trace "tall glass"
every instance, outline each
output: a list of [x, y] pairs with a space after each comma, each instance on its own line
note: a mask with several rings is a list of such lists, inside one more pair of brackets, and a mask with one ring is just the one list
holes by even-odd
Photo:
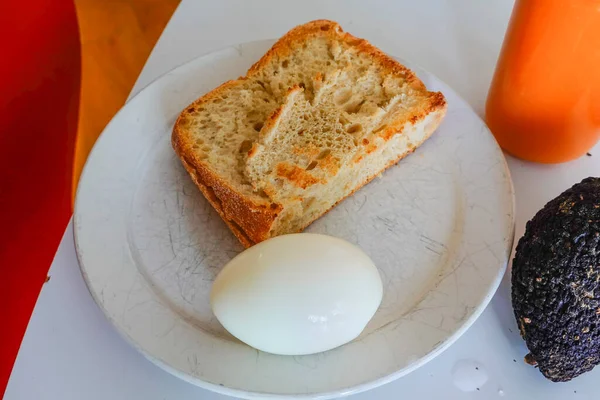
[[516, 0], [486, 104], [486, 121], [502, 148], [512, 155], [527, 160], [545, 163], [557, 163], [572, 160], [586, 153], [600, 139], [600, 0]]

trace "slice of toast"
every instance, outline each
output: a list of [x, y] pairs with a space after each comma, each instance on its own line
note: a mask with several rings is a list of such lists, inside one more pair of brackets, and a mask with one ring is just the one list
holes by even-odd
[[439, 125], [446, 111], [446, 102], [441, 92], [428, 92], [422, 82], [408, 69], [367, 42], [344, 32], [338, 24], [332, 21], [318, 20], [294, 28], [280, 39], [248, 72], [246, 76], [223, 84], [194, 102], [181, 113], [173, 129], [172, 144], [195, 183], [246, 248], [274, 236], [301, 231], [316, 219], [422, 144]]

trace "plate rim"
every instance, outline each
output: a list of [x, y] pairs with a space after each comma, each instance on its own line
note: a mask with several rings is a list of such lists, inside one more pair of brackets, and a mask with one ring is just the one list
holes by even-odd
[[[452, 345], [469, 329], [485, 310], [496, 293], [506, 273], [514, 244], [516, 225], [516, 202], [514, 185], [505, 155], [484, 120], [463, 97], [449, 85], [428, 70], [415, 63], [396, 56], [389, 55], [417, 73], [422, 72], [447, 86], [461, 103], [472, 112], [475, 118], [482, 122], [492, 139], [497, 151], [501, 154], [502, 168], [506, 175], [510, 197], [511, 218], [507, 241], [508, 258], [498, 270], [494, 279], [489, 283], [487, 292], [480, 302], [455, 330], [424, 356], [403, 368], [378, 378], [341, 389], [323, 392], [286, 394], [252, 391], [224, 386], [200, 379], [168, 364], [167, 362], [153, 356], [122, 328], [109, 317], [109, 312], [93, 289], [82, 259], [82, 252], [79, 241], [80, 230], [79, 219], [81, 205], [79, 199], [84, 186], [79, 184], [76, 191], [73, 218], [75, 255], [86, 287], [105, 318], [124, 340], [147, 359], [167, 372], [193, 385], [221, 394], [248, 399], [287, 399], [291, 398], [304, 399], [327, 399], [356, 394], [384, 385], [411, 373], [437, 357]], [[81, 174], [80, 182], [84, 181], [90, 165], [89, 161], [98, 150], [100, 142], [121, 114], [125, 112], [131, 102], [140, 97], [159, 81], [168, 75], [186, 67], [206, 57], [245, 45], [263, 43], [271, 45], [278, 39], [263, 39], [232, 44], [209, 51], [179, 64], [153, 79], [144, 86], [121, 107], [105, 127], [90, 152]]]

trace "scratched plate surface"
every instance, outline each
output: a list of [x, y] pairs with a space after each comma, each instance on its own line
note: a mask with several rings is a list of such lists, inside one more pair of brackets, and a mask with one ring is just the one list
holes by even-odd
[[512, 183], [502, 154], [484, 123], [450, 88], [423, 70], [412, 67], [431, 90], [442, 90], [449, 103], [448, 113], [440, 128], [422, 147], [313, 224], [308, 231], [341, 237], [359, 246], [374, 259], [384, 282], [384, 296], [381, 306], [359, 339], [329, 352], [303, 357], [280, 357], [256, 351], [232, 338], [214, 318], [208, 301], [211, 284], [221, 267], [243, 249], [199, 192], [181, 166], [170, 145], [170, 130], [180, 110], [193, 100], [228, 79], [239, 76], [271, 46], [271, 41], [260, 41], [231, 47], [187, 63], [155, 81], [122, 109], [105, 130], [92, 153], [80, 183], [75, 212], [76, 245], [83, 275], [95, 300], [120, 333], [152, 361], [188, 381], [216, 391], [240, 397], [288, 396], [325, 398], [365, 390], [401, 376], [423, 364], [445, 349], [474, 321], [491, 298], [505, 270], [513, 240], [514, 217]]

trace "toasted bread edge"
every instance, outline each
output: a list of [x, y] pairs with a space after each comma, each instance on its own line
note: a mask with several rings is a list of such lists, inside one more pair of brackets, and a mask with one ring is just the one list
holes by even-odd
[[[229, 228], [245, 247], [249, 247], [268, 238], [271, 229], [281, 209], [279, 204], [258, 204], [251, 199], [237, 192], [223, 179], [210, 170], [207, 165], [195, 156], [189, 134], [180, 124], [183, 115], [192, 108], [201, 106], [247, 77], [241, 77], [236, 80], [227, 81], [198, 99], [184, 109], [175, 123], [172, 134], [172, 144], [183, 165], [199, 189], [225, 222]], [[331, 35], [332, 39], [340, 39], [373, 57], [390, 73], [403, 75], [406, 81], [416, 89], [426, 91], [424, 84], [413, 72], [372, 45], [367, 40], [357, 38], [343, 30], [336, 22], [325, 20], [316, 20], [294, 28], [277, 41], [269, 51], [248, 70], [247, 76], [252, 75], [268, 64], [273, 56], [283, 57], [293, 49], [293, 45], [319, 35]], [[413, 150], [420, 146], [437, 128], [445, 114], [447, 105], [444, 96], [439, 92], [429, 92], [428, 106], [412, 117], [410, 122], [414, 124], [434, 112], [439, 112], [437, 123], [432, 124], [423, 141], [415, 146]], [[412, 151], [407, 151], [380, 171], [374, 174], [352, 190], [347, 196], [339, 200], [332, 208], [367, 184], [383, 171], [394, 165]], [[400, 132], [406, 121], [400, 121], [396, 124], [392, 124], [382, 133], [387, 139]], [[326, 214], [329, 210], [314, 219], [315, 220]]]

